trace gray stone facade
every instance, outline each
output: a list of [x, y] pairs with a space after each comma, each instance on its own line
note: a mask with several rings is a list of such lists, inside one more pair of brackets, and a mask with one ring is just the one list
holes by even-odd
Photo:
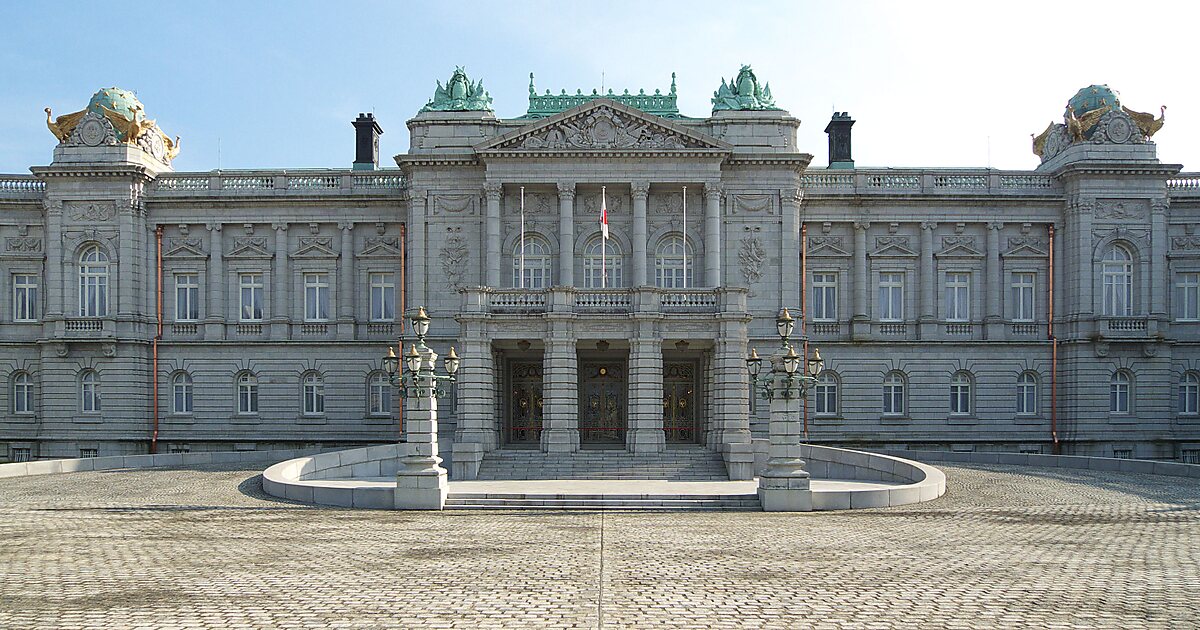
[[[441, 354], [455, 344], [464, 361], [454, 399], [442, 402], [442, 449], [458, 477], [471, 477], [484, 453], [507, 445], [565, 452], [596, 446], [657, 453], [679, 440], [743, 455], [767, 433], [767, 403], [751, 400], [744, 359], [750, 347], [775, 352], [774, 316], [784, 307], [804, 314], [803, 332], [826, 358], [827, 378], [805, 407], [808, 436], [815, 442], [859, 446], [1052, 452], [1078, 454], [1166, 458], [1200, 458], [1200, 422], [1190, 384], [1200, 388], [1200, 321], [1193, 301], [1200, 272], [1200, 177], [1157, 161], [1154, 144], [1073, 144], [1033, 171], [816, 168], [796, 144], [797, 119], [782, 110], [720, 111], [705, 119], [661, 118], [612, 100], [595, 99], [550, 117], [506, 120], [485, 111], [424, 111], [409, 121], [411, 148], [395, 158], [400, 170], [174, 172], [135, 146], [59, 147], [52, 164], [0, 180], [0, 460], [145, 452], [155, 439], [159, 452], [381, 442], [397, 438], [398, 391], [382, 384], [381, 357], [401, 333], [401, 308], [424, 305], [434, 319], [430, 344]], [[603, 288], [595, 257], [602, 204], [610, 226]], [[17, 313], [32, 277], [36, 308]], [[105, 308], [87, 302], [102, 290]]]

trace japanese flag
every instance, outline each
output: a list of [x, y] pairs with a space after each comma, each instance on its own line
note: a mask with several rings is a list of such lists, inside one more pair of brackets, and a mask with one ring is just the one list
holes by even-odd
[[607, 240], [609, 237], [609, 229], [607, 215], [606, 196], [602, 187], [602, 204], [600, 216], [600, 226], [603, 239]]

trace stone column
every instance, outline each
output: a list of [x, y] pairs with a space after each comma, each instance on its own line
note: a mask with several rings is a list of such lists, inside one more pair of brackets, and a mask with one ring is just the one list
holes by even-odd
[[[1088, 319], [1097, 311], [1093, 288], [1095, 284], [1093, 241], [1092, 226], [1094, 203], [1080, 201], [1075, 204], [1075, 211], [1078, 216], [1076, 232], [1077, 248], [1072, 254], [1078, 262], [1078, 272], [1075, 279], [1079, 288], [1079, 299], [1076, 310], [1082, 319]], [[1085, 325], [1090, 329], [1076, 331], [1076, 334], [1090, 334], [1095, 331], [1095, 321]], [[1066, 286], [1065, 278], [1060, 277], [1057, 289]]]
[[136, 249], [138, 237], [134, 230], [133, 201], [128, 199], [116, 202], [120, 234], [118, 252], [116, 304], [109, 303], [109, 314], [125, 320], [133, 317], [136, 309], [135, 292], [135, 281], [138, 275], [135, 269], [135, 251], [145, 251]]
[[934, 232], [937, 227], [937, 223], [931, 222], [921, 222], [920, 227], [920, 265], [919, 288], [920, 288], [918, 329], [920, 338], [929, 339], [936, 337], [936, 294], [937, 280], [934, 263]]
[[1000, 232], [1004, 224], [1000, 222], [987, 222], [987, 230], [986, 277], [984, 291], [986, 298], [986, 304], [984, 320], [986, 338], [993, 339], [1000, 339], [1004, 337], [1000, 294], [1004, 291], [1002, 278]]
[[633, 269], [632, 287], [644, 286], [648, 285], [648, 260], [647, 245], [648, 235], [647, 212], [647, 203], [650, 184], [646, 182], [634, 182], [632, 186], [633, 219], [632, 236], [632, 247]]
[[225, 302], [225, 291], [228, 280], [225, 276], [222, 237], [222, 225], [218, 223], [209, 223], [205, 226], [209, 233], [209, 257], [207, 263], [207, 303], [205, 307], [204, 339], [219, 340], [224, 338], [224, 324], [227, 314], [227, 310]]
[[800, 206], [803, 192], [799, 189], [789, 188], [782, 191], [782, 216], [783, 230], [782, 237], [781, 302], [780, 307], [787, 307], [800, 313], [799, 285], [800, 281], [797, 276], [800, 268]]
[[706, 204], [704, 219], [704, 240], [705, 282], [704, 287], [718, 287], [723, 285], [721, 274], [722, 265], [721, 240], [721, 211], [720, 206], [723, 189], [719, 183], [707, 183], [704, 187], [704, 192]]
[[[781, 379], [771, 384], [774, 395], [770, 402], [769, 443], [767, 468], [759, 476], [758, 495], [764, 511], [811, 511], [812, 507], [809, 473], [804, 470], [805, 463], [801, 458], [802, 421], [801, 414], [803, 403], [798, 391], [790, 391]], [[785, 393], [790, 393], [792, 397], [785, 397]]]
[[288, 262], [287, 223], [273, 223], [272, 227], [275, 231], [274, 263], [271, 281], [273, 290], [271, 319], [272, 337], [279, 338], [287, 338], [289, 332], [288, 327], [291, 316], [288, 297], [292, 292], [290, 288], [292, 281], [288, 272]]
[[463, 359], [458, 375], [458, 421], [454, 438], [452, 466], [455, 480], [475, 479], [484, 453], [496, 449], [497, 443], [494, 382], [495, 376], [494, 358], [483, 318], [478, 316], [460, 316], [459, 320], [463, 327], [461, 355]]
[[1150, 266], [1150, 291], [1148, 308], [1142, 310], [1151, 317], [1151, 325], [1156, 329], [1146, 331], [1150, 334], [1156, 333], [1160, 324], [1167, 321], [1167, 310], [1166, 289], [1173, 284], [1167, 276], [1167, 260], [1166, 255], [1168, 248], [1167, 220], [1168, 202], [1166, 198], [1154, 199], [1151, 204], [1151, 246], [1149, 262]]
[[485, 182], [484, 189], [486, 200], [485, 251], [484, 265], [485, 269], [485, 285], [492, 287], [499, 287], [501, 280], [501, 205], [502, 185], [497, 182]]
[[355, 305], [355, 297], [357, 293], [355, 289], [356, 281], [354, 250], [353, 222], [340, 222], [338, 226], [340, 233], [340, 245], [339, 278], [337, 286], [337, 307], [338, 333], [340, 338], [351, 340], [354, 336], [354, 324], [356, 320]]
[[558, 191], [560, 208], [559, 219], [559, 253], [558, 276], [552, 284], [556, 286], [574, 286], [573, 276], [574, 258], [574, 224], [573, 215], [575, 195], [575, 184], [571, 182], [558, 182]]
[[408, 258], [410, 262], [408, 278], [409, 288], [406, 303], [409, 308], [414, 309], [425, 305], [425, 288], [427, 283], [426, 272], [426, 221], [427, 191], [413, 191], [411, 202], [410, 213], [410, 221], [406, 231], [408, 240]]
[[551, 322], [550, 338], [546, 340], [543, 373], [544, 400], [543, 413], [543, 430], [541, 436], [541, 449], [546, 452], [557, 453], [568, 453], [577, 451], [579, 447], [578, 414], [578, 372], [576, 344], [572, 331], [567, 323]]
[[656, 453], [665, 450], [665, 436], [663, 424], [663, 365], [661, 343], [654, 334], [654, 322], [642, 321], [637, 323], [638, 335], [631, 343], [628, 375], [629, 423], [626, 438], [628, 451], [634, 453]]
[[395, 509], [416, 510], [438, 510], [443, 509], [448, 492], [447, 472], [441, 465], [442, 460], [438, 455], [438, 403], [434, 394], [435, 382], [432, 376], [437, 355], [430, 351], [423, 354], [422, 368], [416, 377], [405, 401], [406, 453], [400, 460], [395, 497]]
[[868, 313], [868, 290], [867, 233], [870, 223], [857, 221], [853, 223], [854, 233], [854, 250], [853, 254], [854, 274], [854, 296], [853, 313], [851, 325], [853, 339], [862, 339], [870, 336], [870, 319]]
[[62, 224], [63, 210], [61, 202], [49, 202], [44, 203], [46, 211], [47, 230], [44, 238], [46, 257], [46, 296], [47, 311], [44, 318], [47, 322], [62, 319], [65, 315], [66, 289], [64, 281], [64, 266], [66, 262], [62, 244], [63, 235]]

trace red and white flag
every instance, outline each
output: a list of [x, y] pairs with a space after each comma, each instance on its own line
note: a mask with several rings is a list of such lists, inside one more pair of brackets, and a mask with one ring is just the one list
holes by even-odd
[[609, 237], [609, 229], [607, 215], [605, 187], [602, 187], [602, 204], [600, 216], [600, 225], [602, 236], [606, 241]]

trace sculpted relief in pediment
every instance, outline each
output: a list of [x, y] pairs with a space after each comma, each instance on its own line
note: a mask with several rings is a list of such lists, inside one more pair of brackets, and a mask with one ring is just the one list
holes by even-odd
[[598, 107], [574, 118], [564, 120], [540, 130], [513, 139], [498, 148], [513, 149], [586, 149], [599, 150], [642, 149], [672, 149], [711, 148], [695, 139], [607, 107]]

